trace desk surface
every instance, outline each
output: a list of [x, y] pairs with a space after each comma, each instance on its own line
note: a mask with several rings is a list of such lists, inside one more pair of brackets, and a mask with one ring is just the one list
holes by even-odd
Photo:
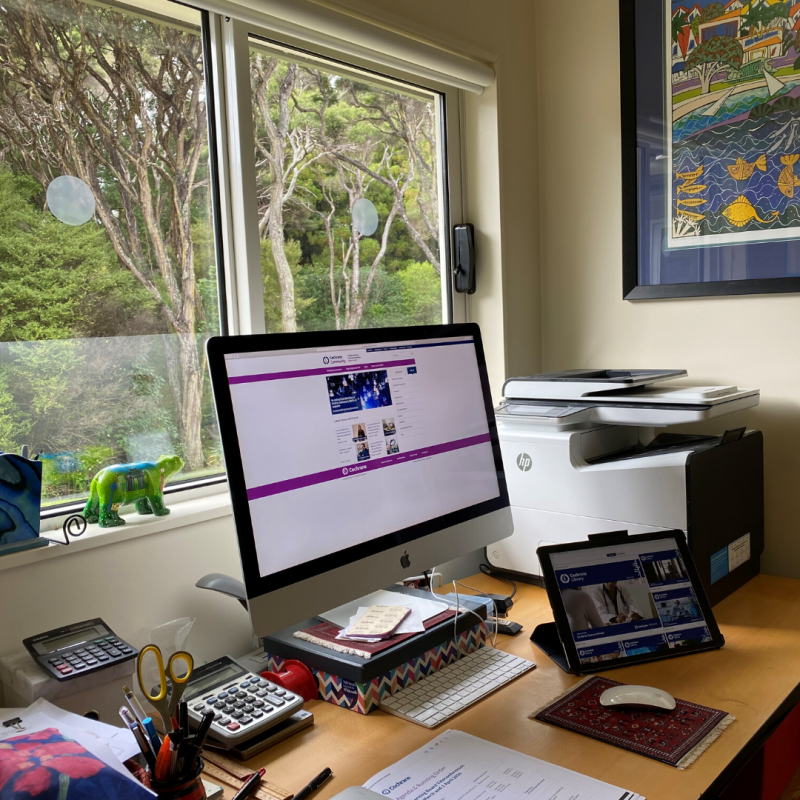
[[[305, 706], [315, 714], [315, 725], [250, 760], [248, 767], [266, 766], [269, 780], [295, 793], [325, 767], [331, 767], [335, 776], [313, 798], [323, 800], [351, 785], [362, 784], [376, 772], [402, 758], [448, 728], [455, 728], [641, 794], [650, 800], [699, 798], [713, 786], [715, 795], [738, 770], [756, 743], [774, 725], [778, 716], [797, 701], [800, 682], [800, 581], [760, 575], [714, 608], [727, 644], [721, 650], [603, 672], [625, 683], [655, 685], [683, 699], [725, 710], [736, 716], [736, 721], [686, 772], [561, 729], [527, 719], [532, 710], [545, 706], [580, 679], [564, 673], [528, 640], [535, 625], [553, 620], [544, 589], [520, 584], [511, 618], [525, 627], [516, 638], [498, 636], [497, 648], [537, 661], [537, 668], [491, 695], [438, 728], [432, 731], [378, 711], [366, 716], [316, 700]], [[505, 592], [496, 581], [480, 574], [464, 581], [484, 591]]]

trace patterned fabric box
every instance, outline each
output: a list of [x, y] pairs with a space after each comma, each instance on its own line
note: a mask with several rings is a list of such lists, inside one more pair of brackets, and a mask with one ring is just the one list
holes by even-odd
[[[406, 686], [439, 670], [456, 660], [459, 651], [464, 654], [470, 654], [484, 645], [486, 641], [486, 626], [483, 622], [459, 635], [457, 640], [453, 638], [404, 663], [382, 676], [365, 683], [359, 683], [316, 669], [311, 668], [318, 684], [318, 698], [362, 714], [368, 714], [377, 708], [382, 697], [393, 694]], [[281, 657], [270, 654], [266, 662], [267, 668], [274, 672], [280, 672], [284, 661]]]

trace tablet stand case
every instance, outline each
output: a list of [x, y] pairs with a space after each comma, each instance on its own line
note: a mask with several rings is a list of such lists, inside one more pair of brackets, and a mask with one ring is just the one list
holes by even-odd
[[[555, 622], [541, 624], [536, 627], [531, 635], [530, 640], [563, 670], [569, 674], [585, 674], [580, 671], [574, 671], [570, 668], [564, 652], [564, 647], [558, 632]], [[627, 531], [616, 531], [593, 534], [589, 534], [588, 541], [612, 544], [618, 542], [623, 542], [630, 537]], [[623, 663], [610, 663], [604, 669], [627, 666]]]

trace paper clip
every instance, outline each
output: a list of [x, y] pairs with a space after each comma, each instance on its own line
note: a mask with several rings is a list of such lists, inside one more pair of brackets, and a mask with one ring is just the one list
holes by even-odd
[[17, 717], [7, 720], [2, 723], [5, 728], [13, 727], [17, 732], [23, 732], [28, 729], [21, 725], [22, 719]]

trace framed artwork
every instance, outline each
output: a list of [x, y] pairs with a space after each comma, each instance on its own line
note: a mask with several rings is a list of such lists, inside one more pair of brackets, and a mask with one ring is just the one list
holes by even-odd
[[620, 0], [623, 215], [623, 298], [636, 299], [800, 291], [800, 3], [777, 0], [696, 0]]

